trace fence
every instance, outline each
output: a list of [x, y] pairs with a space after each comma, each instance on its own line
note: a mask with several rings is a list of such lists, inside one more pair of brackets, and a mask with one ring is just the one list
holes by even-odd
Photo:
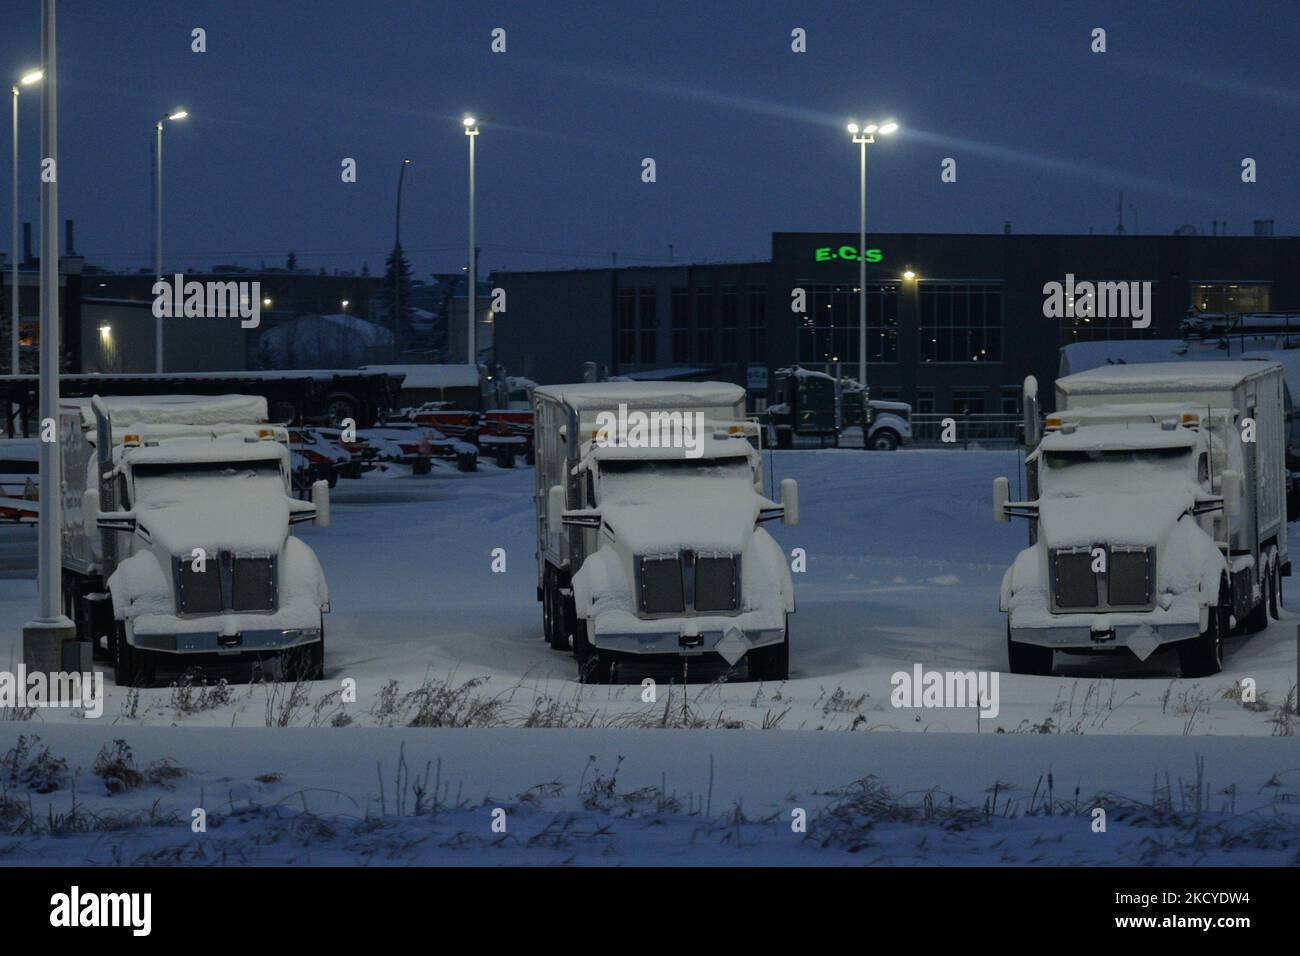
[[[1021, 444], [1022, 420], [1020, 415], [1004, 414], [929, 413], [914, 413], [911, 417], [914, 446], [955, 447], [966, 448], [971, 446], [1009, 448]], [[943, 440], [950, 435], [951, 441]], [[951, 423], [951, 427], [946, 427], [946, 423]]]

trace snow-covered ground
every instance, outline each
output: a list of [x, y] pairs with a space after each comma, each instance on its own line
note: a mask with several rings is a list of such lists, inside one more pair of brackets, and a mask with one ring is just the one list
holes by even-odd
[[[790, 842], [789, 808], [803, 804], [821, 828], [839, 826], [832, 850], [863, 821], [902, 828], [894, 837], [866, 836], [872, 859], [997, 863], [978, 854], [996, 845], [1021, 862], [1139, 862], [1139, 831], [1109, 844], [1094, 840], [1085, 817], [1038, 813], [1048, 772], [1055, 773], [1054, 798], [1085, 810], [1095, 795], [1111, 791], [1150, 806], [1138, 815], [1173, 845], [1185, 831], [1168, 826], [1164, 811], [1224, 810], [1225, 862], [1291, 862], [1297, 833], [1288, 802], [1300, 756], [1284, 702], [1295, 683], [1297, 616], [1288, 612], [1261, 635], [1229, 639], [1224, 674], [1184, 682], [1170, 653], [1144, 663], [1059, 656], [1052, 678], [999, 675], [998, 716], [981, 720], [974, 708], [894, 708], [890, 676], [913, 670], [1006, 670], [1005, 619], [996, 606], [1000, 576], [1025, 541], [1025, 527], [991, 520], [991, 478], [1016, 474], [1016, 452], [910, 450], [889, 454], [827, 449], [774, 453], [775, 477], [799, 479], [802, 517], [797, 528], [767, 525], [786, 551], [805, 549], [808, 569], [794, 576], [798, 608], [792, 619], [791, 680], [762, 686], [709, 673], [633, 673], [618, 687], [579, 686], [573, 660], [544, 643], [535, 589], [532, 470], [524, 467], [340, 482], [330, 529], [298, 528], [320, 557], [331, 590], [325, 681], [298, 688], [268, 685], [126, 691], [108, 683], [104, 718], [89, 722], [68, 711], [42, 711], [29, 721], [0, 720], [0, 752], [34, 732], [81, 775], [76, 799], [96, 812], [161, 802], [185, 820], [119, 837], [101, 834], [42, 860], [105, 859], [120, 841], [126, 858], [165, 845], [189, 845], [189, 806], [221, 807], [226, 836], [246, 828], [258, 860], [340, 862], [356, 854], [356, 819], [390, 817], [395, 844], [412, 841], [393, 861], [447, 857], [476, 863], [519, 858], [527, 838], [497, 856], [439, 850], [441, 839], [483, 824], [481, 802], [489, 794], [528, 827], [563, 826], [567, 813], [680, 822], [663, 829], [630, 825], [613, 854], [624, 862], [688, 861], [696, 832], [701, 862], [721, 862], [736, 844], [767, 849], [755, 860], [807, 862], [819, 838]], [[0, 669], [18, 660], [20, 628], [34, 608], [34, 581], [13, 575], [33, 548], [30, 530], [0, 528]], [[171, 790], [150, 786], [108, 799], [90, 768], [102, 743], [120, 737], [135, 747], [141, 765], [168, 755], [190, 772]], [[447, 795], [433, 832], [415, 817], [409, 796], [400, 818], [393, 790], [401, 744], [413, 779], [441, 756]], [[310, 814], [332, 814], [333, 838], [277, 841], [255, 838], [284, 812], [301, 828]], [[871, 776], [895, 797], [866, 796], [848, 810], [830, 792]], [[786, 813], [728, 838], [723, 820], [738, 802], [749, 819]], [[1218, 859], [1198, 830], [1190, 845], [1170, 857], [1197, 863]], [[16, 861], [40, 839], [0, 836], [0, 855]], [[620, 755], [626, 759], [614, 790], [589, 794], [593, 774], [611, 774]], [[1021, 807], [985, 811], [986, 800], [1005, 784]], [[71, 787], [33, 798], [66, 813]], [[715, 757], [715, 796], [701, 809], [709, 756]], [[974, 828], [951, 826], [965, 807], [988, 818]], [[1267, 817], [1268, 853], [1245, 835]], [[1200, 754], [1210, 783], [1189, 799]], [[1255, 681], [1257, 700], [1243, 703], [1236, 688], [1245, 677]], [[465, 845], [493, 849], [487, 825]], [[495, 548], [505, 549], [505, 573], [492, 571]], [[653, 703], [640, 682], [644, 675], [658, 680]], [[355, 681], [356, 702], [342, 701], [344, 681]], [[917, 851], [917, 827], [938, 829]], [[387, 859], [386, 840], [375, 838], [374, 860]], [[565, 859], [559, 850], [523, 859]]]

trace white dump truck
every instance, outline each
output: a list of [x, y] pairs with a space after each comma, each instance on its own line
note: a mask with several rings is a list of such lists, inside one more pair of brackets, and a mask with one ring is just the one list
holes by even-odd
[[758, 424], [745, 420], [745, 390], [729, 383], [610, 383], [540, 386], [533, 392], [536, 429], [536, 498], [538, 582], [545, 636], [555, 649], [573, 649], [583, 682], [608, 682], [619, 665], [701, 659], [737, 664], [744, 657], [751, 680], [786, 679], [789, 666], [788, 617], [795, 609], [794, 588], [782, 549], [759, 524], [776, 519], [793, 526], [798, 516], [796, 481], [782, 480], [779, 504], [764, 495]]
[[1026, 380], [1027, 501], [1009, 502], [1009, 479], [994, 480], [994, 515], [1001, 522], [1018, 515], [1030, 520], [1030, 543], [1003, 577], [999, 606], [1008, 613], [1008, 653], [1013, 673], [1049, 674], [1056, 650], [1072, 653], [1130, 653], [1143, 660], [1170, 644], [1177, 650], [1184, 677], [1207, 676], [1221, 671], [1225, 635], [1261, 631], [1281, 607], [1281, 576], [1290, 576], [1285, 501], [1285, 432], [1282, 367], [1267, 361], [1110, 365], [1056, 380], [1056, 412], [1047, 416], [1040, 435], [1034, 379]]
[[315, 679], [323, 676], [324, 614], [330, 608], [324, 575], [312, 549], [292, 534], [291, 525], [311, 520], [321, 527], [329, 522], [328, 484], [316, 482], [310, 503], [292, 498], [286, 430], [267, 424], [267, 402], [260, 396], [85, 397], [63, 402], [60, 419], [64, 498], [62, 549], [65, 611], [94, 655], [112, 659], [118, 685], [139, 686], [153, 682], [158, 665], [181, 670], [238, 657], [277, 658], [296, 678]]

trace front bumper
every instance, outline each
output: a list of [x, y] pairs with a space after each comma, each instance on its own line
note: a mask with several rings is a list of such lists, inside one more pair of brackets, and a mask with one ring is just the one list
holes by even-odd
[[[779, 644], [786, 638], [782, 628], [762, 629], [720, 628], [703, 629], [693, 634], [686, 628], [659, 631], [633, 632], [603, 632], [597, 629], [591, 642], [599, 650], [636, 655], [663, 655], [694, 656], [717, 653], [727, 656], [717, 647], [731, 629], [737, 631], [747, 646], [744, 652], [754, 648]], [[673, 623], [665, 620], [666, 625]]]
[[1061, 650], [1083, 650], [1094, 651], [1128, 647], [1148, 651], [1138, 655], [1145, 658], [1153, 648], [1200, 636], [1201, 629], [1198, 623], [1169, 623], [1155, 624], [1144, 622], [1123, 624], [1099, 622], [1091, 625], [1079, 625], [1011, 627], [1011, 639], [1016, 642]]
[[218, 653], [235, 654], [256, 651], [278, 651], [321, 641], [320, 628], [286, 628], [244, 630], [233, 635], [223, 635], [218, 632], [203, 632], [172, 634], [131, 634], [130, 643], [139, 649], [166, 653], [185, 654]]

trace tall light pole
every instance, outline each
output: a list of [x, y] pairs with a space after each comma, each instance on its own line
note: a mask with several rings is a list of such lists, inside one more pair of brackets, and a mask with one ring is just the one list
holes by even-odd
[[[155, 206], [154, 237], [154, 253], [155, 279], [163, 278], [162, 250], [162, 135], [164, 122], [182, 120], [188, 116], [188, 112], [182, 108], [159, 117], [155, 125], [155, 166], [154, 170], [155, 182], [154, 202]], [[160, 315], [155, 317], [155, 372], [160, 374], [164, 371], [163, 348], [164, 339], [163, 330], [163, 319]]]
[[478, 121], [472, 116], [465, 116], [463, 120], [464, 131], [469, 140], [469, 253], [468, 280], [468, 319], [467, 362], [472, 367], [477, 368], [476, 335], [476, 252], [475, 219], [475, 141], [479, 134]]
[[19, 215], [18, 211], [19, 195], [19, 115], [18, 110], [20, 87], [34, 84], [43, 77], [43, 70], [32, 70], [23, 74], [17, 83], [11, 87], [12, 99], [12, 162], [11, 281], [11, 374], [16, 375], [20, 373], [19, 290]]
[[[23, 628], [23, 661], [28, 670], [50, 674], [64, 670], [63, 651], [65, 643], [75, 641], [77, 629], [62, 612], [60, 454], [58, 442], [41, 440], [39, 444], [38, 616]], [[40, 359], [39, 414], [42, 433], [51, 420], [57, 422], [59, 395], [59, 262], [57, 184], [55, 176], [41, 178], [40, 325]], [[45, 73], [41, 102], [41, 156], [57, 170], [57, 134], [55, 0], [42, 0], [42, 57]]]
[[401, 252], [400, 229], [402, 189], [406, 169], [411, 163], [411, 159], [407, 158], [402, 161], [399, 173], [397, 192], [395, 226], [394, 271], [394, 298], [393, 331], [399, 355], [402, 348], [401, 334], [402, 330], [401, 297]]
[[866, 303], [866, 169], [867, 145], [875, 143], [874, 134], [890, 135], [897, 130], [898, 124], [891, 120], [882, 125], [868, 123], [860, 127], [856, 122], [850, 122], [847, 127], [854, 143], [860, 145], [860, 224], [858, 254], [859, 268], [859, 377], [863, 391], [864, 407], [864, 443], [866, 439], [867, 396], [867, 348]]

